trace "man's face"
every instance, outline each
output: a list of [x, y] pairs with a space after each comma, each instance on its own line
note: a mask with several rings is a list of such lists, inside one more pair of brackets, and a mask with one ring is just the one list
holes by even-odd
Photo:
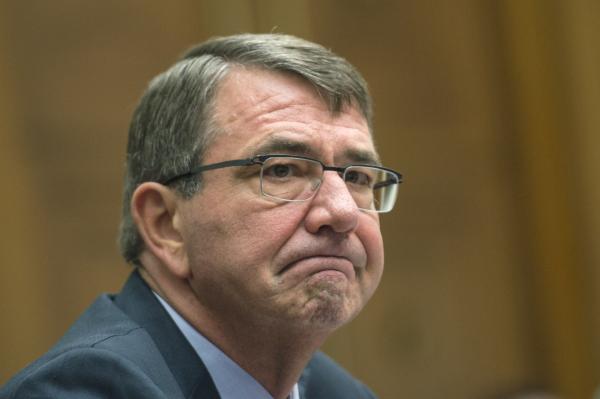
[[[335, 172], [325, 172], [322, 184], [314, 198], [305, 202], [283, 202], [260, 195], [258, 166], [217, 169], [203, 173], [203, 191], [182, 204], [181, 227], [191, 272], [190, 284], [206, 311], [224, 323], [242, 322], [248, 325], [302, 327], [330, 329], [345, 323], [358, 313], [374, 292], [382, 275], [384, 259], [378, 214], [358, 210], [341, 177]], [[221, 83], [215, 102], [215, 122], [220, 131], [204, 156], [205, 164], [266, 154], [295, 154], [315, 158], [328, 165], [341, 166], [377, 157], [366, 121], [357, 108], [349, 107], [334, 117], [312, 86], [294, 76], [262, 70], [236, 68]]]

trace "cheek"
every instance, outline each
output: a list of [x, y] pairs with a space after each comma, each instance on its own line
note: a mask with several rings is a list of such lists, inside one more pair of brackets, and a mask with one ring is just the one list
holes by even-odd
[[365, 218], [360, 225], [357, 234], [364, 247], [367, 254], [368, 263], [367, 264], [367, 273], [378, 282], [383, 271], [384, 263], [384, 251], [383, 240], [378, 219], [366, 217]]
[[364, 306], [372, 296], [379, 285], [383, 274], [384, 264], [384, 254], [383, 241], [379, 226], [379, 224], [371, 220], [371, 223], [366, 223], [357, 233], [364, 247], [367, 254], [367, 265], [358, 281], [362, 304]]
[[221, 262], [242, 265], [261, 273], [268, 273], [270, 270], [268, 266], [281, 248], [294, 234], [297, 229], [302, 218], [302, 213], [299, 207], [289, 207], [285, 205], [271, 206], [266, 209], [263, 203], [253, 207], [249, 202], [246, 206], [230, 207], [228, 212], [221, 215], [214, 215], [212, 223], [212, 230], [216, 232], [211, 239], [218, 248], [222, 245], [223, 250], [217, 257]]
[[255, 263], [262, 263], [272, 260], [289, 239], [293, 236], [302, 220], [302, 213], [297, 209], [286, 209], [286, 206], [279, 206], [279, 207], [253, 214], [252, 216], [246, 215], [239, 231], [234, 233], [238, 235], [240, 241], [244, 242], [246, 253], [253, 256]]

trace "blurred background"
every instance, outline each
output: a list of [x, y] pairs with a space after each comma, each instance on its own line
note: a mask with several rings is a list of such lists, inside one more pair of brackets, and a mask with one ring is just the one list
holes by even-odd
[[158, 1], [0, 0], [0, 363], [0, 384], [51, 346], [100, 292], [118, 292], [130, 269], [118, 256], [116, 242], [126, 137], [131, 112], [150, 78], [169, 66], [188, 46], [215, 35], [274, 31], [294, 34], [321, 43], [348, 59], [364, 73], [374, 95], [376, 139], [385, 164], [406, 174], [396, 210], [382, 218], [386, 247], [386, 270], [379, 290], [367, 308], [355, 321], [332, 336], [324, 349], [385, 398], [503, 398], [522, 390], [538, 389], [570, 399], [590, 398], [600, 379], [600, 207], [600, 132], [600, 2], [593, 0], [420, 1], [316, 0], [190, 0]]

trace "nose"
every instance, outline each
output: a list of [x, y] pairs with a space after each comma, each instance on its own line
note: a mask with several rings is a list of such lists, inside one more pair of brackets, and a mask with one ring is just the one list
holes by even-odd
[[305, 225], [307, 230], [311, 233], [315, 234], [324, 229], [330, 229], [337, 233], [349, 233], [357, 229], [360, 212], [342, 177], [336, 171], [325, 171], [322, 182], [314, 198], [310, 201], [310, 208], [305, 218]]

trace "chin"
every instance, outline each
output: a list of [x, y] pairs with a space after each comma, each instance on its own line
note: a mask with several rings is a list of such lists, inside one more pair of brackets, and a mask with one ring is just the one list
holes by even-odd
[[357, 306], [357, 301], [345, 290], [334, 284], [327, 284], [327, 282], [323, 282], [311, 287], [310, 294], [310, 298], [305, 309], [307, 311], [305, 320], [313, 328], [324, 328], [333, 330], [345, 324], [354, 318], [363, 306]]
[[330, 329], [336, 329], [347, 323], [352, 318], [344, 308], [330, 303], [320, 304], [314, 309], [309, 321], [312, 327], [318, 327]]

